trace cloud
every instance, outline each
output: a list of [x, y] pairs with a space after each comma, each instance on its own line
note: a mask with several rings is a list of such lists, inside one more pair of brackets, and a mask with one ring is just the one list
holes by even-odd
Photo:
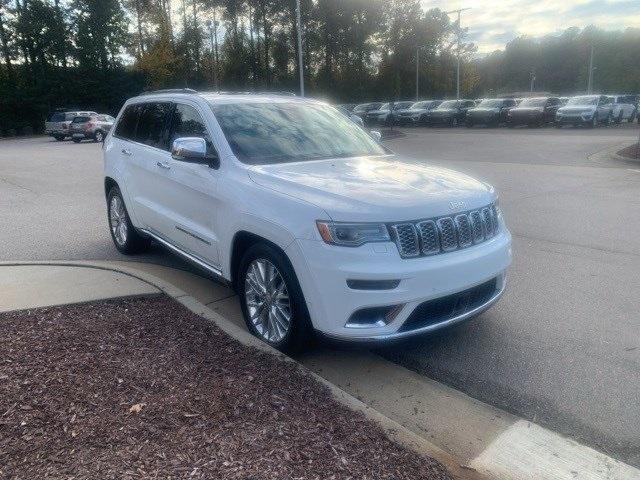
[[421, 0], [424, 9], [439, 8], [444, 11], [470, 7], [468, 11], [462, 12], [462, 26], [469, 28], [468, 40], [477, 44], [479, 53], [484, 54], [503, 47], [507, 42], [520, 35], [527, 35], [537, 37], [561, 31], [570, 27], [583, 27], [594, 25], [604, 29], [623, 29], [629, 27], [640, 27], [640, 0], [465, 0]]

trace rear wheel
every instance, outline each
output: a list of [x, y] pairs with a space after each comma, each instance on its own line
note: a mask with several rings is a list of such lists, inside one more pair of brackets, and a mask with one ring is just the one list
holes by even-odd
[[104, 132], [100, 131], [102, 130], [97, 130], [94, 135], [94, 141], [99, 143], [103, 142], [104, 138]]
[[129, 255], [139, 253], [145, 251], [150, 246], [150, 239], [141, 235], [132, 224], [129, 216], [121, 193], [118, 187], [112, 187], [107, 196], [108, 212], [108, 219], [111, 236], [115, 246], [121, 253]]
[[63, 141], [65, 138], [65, 136], [61, 135], [55, 135], [52, 137], [54, 137], [56, 141]]
[[629, 119], [628, 118], [628, 123], [633, 123], [636, 117], [637, 113], [637, 111], [634, 111], [631, 115]]
[[459, 123], [458, 119], [457, 117], [453, 117], [450, 122], [450, 126], [453, 127], [457, 127]]
[[623, 118], [623, 112], [622, 109], [617, 117], [616, 116], [615, 122], [616, 124], [620, 124], [622, 122]]
[[81, 142], [81, 138], [73, 138], [72, 140], [73, 142], [78, 144], [79, 143]]
[[241, 260], [237, 277], [237, 288], [246, 325], [252, 334], [280, 351], [292, 353], [302, 350], [308, 345], [313, 333], [305, 301], [295, 273], [289, 261], [283, 253], [276, 248], [266, 243], [258, 243], [248, 249]]

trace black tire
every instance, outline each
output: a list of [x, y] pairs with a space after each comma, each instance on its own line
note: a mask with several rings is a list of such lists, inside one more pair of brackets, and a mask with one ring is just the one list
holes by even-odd
[[554, 124], [555, 128], [560, 129], [563, 127], [562, 123], [559, 122], [555, 122]]
[[594, 114], [591, 121], [586, 123], [586, 126], [589, 128], [595, 128], [598, 126], [599, 122], [599, 120], [597, 114]]
[[459, 125], [459, 121], [457, 117], [453, 117], [450, 121], [450, 127], [457, 127]]
[[97, 130], [94, 134], [94, 142], [96, 142], [100, 143], [104, 141], [105, 134], [104, 133], [102, 130]]
[[81, 142], [81, 138], [73, 138], [72, 140], [74, 143], [79, 144]]
[[[309, 346], [314, 335], [305, 299], [295, 273], [288, 258], [277, 248], [265, 242], [252, 245], [244, 254], [238, 269], [235, 286], [238, 294], [245, 323], [250, 332], [264, 342], [285, 353], [294, 353], [302, 351]], [[245, 283], [250, 265], [256, 260], [266, 260], [276, 267], [283, 279], [289, 296], [291, 319], [289, 329], [280, 341], [269, 341], [260, 334], [251, 320], [247, 304]]]
[[615, 120], [615, 123], [618, 124], [622, 123], [623, 117], [623, 111], [620, 111], [619, 115], [618, 116]]
[[53, 138], [57, 141], [62, 142], [60, 141], [64, 141], [65, 137], [66, 136], [60, 135], [54, 135]]
[[[149, 238], [140, 234], [132, 224], [121, 193], [118, 187], [114, 185], [108, 193], [107, 198], [107, 209], [109, 230], [114, 244], [119, 251], [126, 255], [132, 255], [146, 251], [149, 247], [151, 242]], [[124, 215], [123, 220], [126, 226], [126, 236], [124, 242], [117, 239], [115, 234], [112, 214], [111, 210], [113, 205], [113, 199], [117, 197], [122, 204]]]

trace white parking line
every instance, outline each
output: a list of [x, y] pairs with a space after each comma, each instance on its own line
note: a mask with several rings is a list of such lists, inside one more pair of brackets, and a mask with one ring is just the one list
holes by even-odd
[[491, 477], [507, 480], [640, 480], [640, 470], [634, 468], [537, 425], [521, 419], [501, 434], [479, 455], [469, 465], [478, 471]]

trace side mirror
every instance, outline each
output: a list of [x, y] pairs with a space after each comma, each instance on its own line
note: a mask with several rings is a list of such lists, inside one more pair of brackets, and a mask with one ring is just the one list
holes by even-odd
[[206, 164], [212, 167], [217, 168], [219, 164], [219, 159], [210, 155], [207, 155], [207, 147], [206, 142], [203, 138], [197, 137], [185, 137], [174, 140], [171, 150], [172, 159], [176, 160], [191, 163]]
[[370, 130], [370, 135], [379, 143], [381, 143], [382, 139], [382, 135], [381, 132], [372, 130], [371, 132]]

